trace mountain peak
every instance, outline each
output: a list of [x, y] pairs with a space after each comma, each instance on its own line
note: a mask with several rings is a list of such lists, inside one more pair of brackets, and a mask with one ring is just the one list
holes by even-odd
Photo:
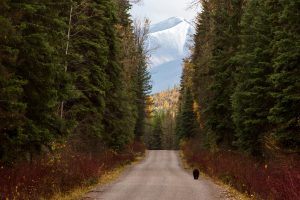
[[170, 18], [169, 18], [158, 23], [151, 26], [150, 29], [150, 33], [158, 32], [164, 30], [171, 28], [183, 22], [187, 22], [184, 18], [178, 17], [172, 17]]
[[178, 17], [174, 16], [176, 17], [171, 17], [161, 22], [175, 23], [179, 23], [185, 21], [185, 19], [181, 17]]

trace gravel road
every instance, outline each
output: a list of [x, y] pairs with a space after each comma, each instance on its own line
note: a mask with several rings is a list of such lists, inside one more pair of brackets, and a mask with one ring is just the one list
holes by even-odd
[[167, 200], [217, 200], [231, 199], [228, 198], [224, 189], [205, 178], [200, 177], [199, 180], [194, 180], [191, 172], [189, 173], [181, 167], [177, 151], [148, 151], [145, 160], [129, 169], [126, 173], [113, 183], [106, 186], [96, 188], [81, 199], [88, 200]]

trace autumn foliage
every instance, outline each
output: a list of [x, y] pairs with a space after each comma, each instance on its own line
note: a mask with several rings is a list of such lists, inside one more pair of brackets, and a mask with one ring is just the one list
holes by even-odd
[[73, 188], [81, 186], [88, 186], [97, 183], [98, 179], [106, 172], [118, 166], [134, 160], [135, 156], [139, 153], [143, 153], [145, 149], [143, 145], [139, 143], [135, 143], [128, 146], [125, 151], [121, 153], [117, 153], [113, 151], [107, 150], [97, 155], [90, 155], [82, 153], [76, 153], [67, 149], [67, 148], [60, 152], [43, 158], [34, 160], [32, 163], [22, 163], [15, 165], [14, 168], [1, 166], [0, 170], [0, 199], [26, 199], [30, 200], [50, 197], [57, 192], [66, 192]]
[[209, 175], [220, 179], [225, 182], [230, 184], [240, 191], [263, 199], [282, 200], [291, 200], [300, 199], [300, 162], [297, 158], [285, 156], [283, 159], [278, 158], [268, 162], [260, 162], [236, 152], [226, 151], [221, 151], [216, 153], [212, 153], [208, 151], [199, 149], [195, 151], [193, 148], [193, 142], [189, 142], [184, 144], [182, 148], [186, 159], [189, 164], [199, 167], [199, 169]]

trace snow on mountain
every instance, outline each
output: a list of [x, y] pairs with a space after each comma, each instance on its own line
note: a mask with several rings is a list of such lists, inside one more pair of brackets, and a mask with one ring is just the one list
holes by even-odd
[[173, 27], [177, 25], [183, 21], [184, 21], [184, 19], [179, 17], [172, 17], [168, 19], [153, 25], [150, 28], [150, 32], [152, 32], [152, 33], [168, 29]]
[[188, 47], [191, 40], [191, 37], [195, 32], [193, 27], [190, 22], [182, 18], [177, 17], [173, 17], [153, 25], [150, 27], [150, 31], [148, 43], [148, 49], [155, 49], [151, 56], [150, 63], [150, 71], [152, 76], [153, 88], [152, 92], [155, 93], [165, 90], [172, 87], [180, 82], [180, 77], [182, 69], [181, 65], [182, 63], [182, 59], [187, 56], [189, 52]]

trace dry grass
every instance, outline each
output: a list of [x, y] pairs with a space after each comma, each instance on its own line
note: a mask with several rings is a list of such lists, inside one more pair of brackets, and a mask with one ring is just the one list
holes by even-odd
[[127, 165], [123, 166], [120, 166], [115, 169], [112, 170], [107, 172], [103, 175], [99, 179], [96, 184], [93, 184], [89, 186], [82, 186], [74, 189], [66, 193], [57, 192], [50, 200], [76, 200], [83, 196], [85, 194], [92, 190], [94, 187], [104, 185], [109, 183], [115, 180], [124, 172], [127, 167]]
[[136, 157], [134, 161], [128, 164], [119, 166], [116, 168], [112, 170], [108, 171], [98, 179], [97, 183], [89, 186], [83, 186], [76, 188], [75, 188], [67, 193], [64, 193], [58, 192], [49, 200], [77, 200], [96, 187], [103, 186], [112, 182], [116, 180], [131, 166], [136, 164], [142, 160], [143, 160], [144, 156], [145, 155], [141, 155], [137, 157]]

